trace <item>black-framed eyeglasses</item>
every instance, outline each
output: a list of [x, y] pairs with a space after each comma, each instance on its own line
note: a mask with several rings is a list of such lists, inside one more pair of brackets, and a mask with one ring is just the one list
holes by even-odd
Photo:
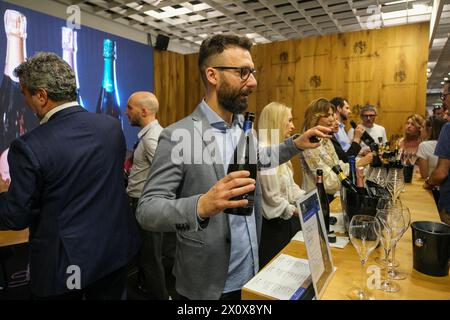
[[446, 98], [446, 96], [450, 94], [450, 91], [449, 93], [441, 94], [440, 98], [443, 102]]
[[374, 118], [378, 115], [375, 114], [372, 114], [366, 115], [364, 114], [360, 116], [363, 118]]
[[247, 67], [242, 67], [222, 66], [215, 66], [211, 68], [213, 68], [221, 70], [239, 70], [240, 74], [240, 77], [242, 81], [247, 81], [251, 74], [253, 74], [254, 77], [256, 74], [256, 69]]

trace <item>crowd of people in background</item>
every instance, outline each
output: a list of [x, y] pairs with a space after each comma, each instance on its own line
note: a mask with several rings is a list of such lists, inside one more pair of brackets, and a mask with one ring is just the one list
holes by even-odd
[[[300, 228], [296, 203], [301, 196], [315, 188], [317, 168], [323, 171], [325, 189], [331, 201], [340, 189], [340, 181], [331, 168], [337, 164], [348, 174], [348, 156], [355, 156], [358, 168], [372, 164], [373, 152], [360, 138], [366, 132], [378, 143], [388, 142], [385, 128], [376, 122], [379, 110], [369, 103], [360, 109], [360, 123], [346, 133], [345, 126], [351, 112], [348, 101], [342, 97], [315, 99], [306, 107], [300, 134], [295, 134], [292, 107], [302, 111], [303, 106], [287, 106], [274, 101], [265, 106], [259, 116], [258, 128], [270, 131], [260, 142], [261, 155], [268, 148], [278, 155], [277, 163], [269, 163], [254, 180], [247, 171], [227, 172], [232, 154], [243, 128], [242, 113], [248, 109], [248, 97], [257, 86], [254, 65], [250, 52], [252, 44], [248, 38], [229, 35], [216, 35], [203, 40], [199, 55], [199, 68], [206, 95], [191, 115], [165, 128], [160, 126], [156, 117], [159, 105], [157, 97], [149, 92], [137, 92], [128, 99], [126, 111], [130, 124], [141, 128], [124, 185], [125, 142], [120, 126], [106, 116], [88, 113], [76, 104], [76, 81], [70, 67], [56, 55], [43, 53], [31, 58], [16, 69], [27, 104], [39, 117], [42, 125], [12, 143], [9, 153], [12, 182], [0, 180], [0, 229], [30, 228], [30, 266], [32, 295], [37, 299], [119, 299], [126, 296], [126, 270], [132, 262], [138, 267], [138, 289], [152, 299], [169, 299], [162, 263], [162, 248], [166, 235], [175, 242], [173, 270], [177, 299], [240, 299], [241, 288], [287, 244]], [[437, 199], [442, 221], [449, 223], [450, 183], [448, 176], [450, 158], [449, 85], [447, 80], [442, 93], [443, 106], [435, 109], [428, 119], [414, 113], [406, 119], [404, 134], [398, 143], [405, 161], [418, 165], [426, 189], [432, 189]], [[178, 146], [174, 137], [181, 132], [204, 138], [207, 130], [215, 141], [200, 142], [204, 163], [197, 163], [196, 142], [192, 144], [193, 152], [181, 154], [182, 161], [174, 161], [174, 151]], [[234, 197], [255, 191], [253, 212], [251, 216], [225, 214], [224, 209], [243, 207], [249, 200]], [[82, 279], [72, 288], [67, 287], [67, 266], [80, 265]], [[301, 188], [294, 180], [294, 169], [290, 159], [299, 155], [302, 169]], [[214, 143], [216, 148], [207, 148], [209, 143]]]

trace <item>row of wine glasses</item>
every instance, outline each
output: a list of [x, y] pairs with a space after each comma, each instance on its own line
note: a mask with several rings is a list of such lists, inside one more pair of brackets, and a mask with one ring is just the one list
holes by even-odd
[[[391, 251], [391, 257], [388, 256], [383, 259], [375, 259], [377, 263], [381, 264], [385, 267], [390, 268], [388, 271], [389, 278], [395, 280], [402, 280], [407, 278], [405, 272], [397, 270], [398, 264], [395, 259], [395, 252], [396, 246], [398, 242], [409, 228], [411, 221], [411, 216], [409, 208], [403, 206], [399, 198], [398, 200], [392, 201], [379, 201], [378, 205], [378, 209], [382, 210], [381, 215], [385, 214], [385, 211], [390, 212], [398, 219], [404, 219], [401, 222], [403, 227], [398, 235], [394, 238], [394, 242]], [[398, 214], [401, 217], [397, 217]]]
[[384, 167], [378, 167], [374, 168], [371, 168], [370, 172], [368, 176], [367, 180], [371, 181], [387, 189], [393, 199], [398, 199], [399, 195], [404, 188], [405, 184], [404, 179], [404, 173], [403, 168], [389, 168], [389, 170]]
[[361, 264], [362, 274], [362, 279], [361, 288], [352, 288], [348, 295], [353, 299], [364, 300], [373, 299], [372, 295], [365, 291], [366, 281], [365, 265], [370, 254], [378, 245], [380, 241], [383, 246], [386, 257], [380, 262], [385, 268], [385, 277], [382, 282], [379, 289], [388, 292], [399, 292], [400, 286], [391, 279], [399, 280], [406, 278], [406, 274], [395, 269], [395, 247], [399, 240], [410, 226], [410, 212], [408, 208], [404, 208], [399, 199], [395, 200], [389, 199], [380, 199], [377, 209], [376, 217], [365, 215], [354, 215], [349, 226], [349, 237], [359, 256]]

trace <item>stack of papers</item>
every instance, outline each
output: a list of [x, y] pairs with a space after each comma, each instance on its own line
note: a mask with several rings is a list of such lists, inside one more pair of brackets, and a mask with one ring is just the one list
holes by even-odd
[[309, 269], [308, 260], [297, 258], [285, 254], [281, 254], [269, 264], [245, 285], [244, 288], [281, 300], [298, 300], [311, 283], [310, 271]]

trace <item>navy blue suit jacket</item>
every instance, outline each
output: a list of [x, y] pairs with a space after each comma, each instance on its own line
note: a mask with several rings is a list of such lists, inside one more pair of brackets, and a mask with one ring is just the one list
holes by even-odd
[[71, 265], [80, 267], [82, 288], [118, 269], [126, 265], [137, 251], [139, 243], [136, 221], [129, 208], [122, 173], [126, 149], [125, 140], [119, 122], [111, 117], [87, 112], [80, 107], [71, 107], [55, 113], [47, 123], [43, 124], [14, 141], [10, 147], [8, 158], [10, 168], [11, 184], [8, 192], [0, 194], [0, 228], [17, 230], [30, 227], [30, 273], [32, 293], [39, 296], [59, 295], [69, 291], [67, 287], [67, 280], [73, 273], [67, 271]]

